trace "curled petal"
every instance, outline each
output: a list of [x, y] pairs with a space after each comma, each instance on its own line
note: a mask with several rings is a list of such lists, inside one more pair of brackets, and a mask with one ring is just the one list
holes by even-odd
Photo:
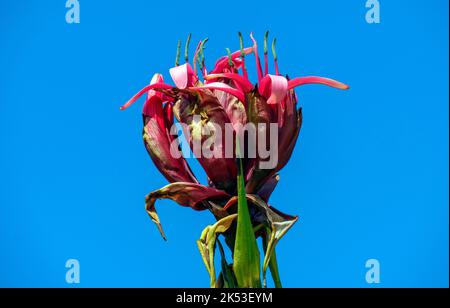
[[[164, 83], [164, 80], [162, 74], [156, 73], [152, 78], [150, 84], [151, 85], [156, 84], [160, 84]], [[156, 90], [151, 90], [149, 91], [148, 92], [147, 99], [149, 99], [153, 96], [157, 96], [161, 98], [163, 97], [163, 93], [155, 91]]]
[[261, 83], [259, 89], [259, 93], [263, 96], [267, 98], [267, 104], [277, 104], [283, 101], [286, 96], [288, 88], [288, 82], [286, 78], [282, 76], [268, 75], [261, 80]]
[[[151, 118], [156, 118], [159, 126], [162, 127], [164, 126], [164, 119], [162, 111], [162, 104], [164, 99], [163, 97], [163, 93], [154, 90], [150, 90], [147, 94], [147, 98], [144, 104], [142, 112], [144, 116], [153, 117]], [[150, 85], [161, 83], [163, 83], [163, 76], [160, 74], [155, 74], [151, 80]]]
[[[192, 182], [197, 183], [196, 179], [179, 149], [175, 137], [170, 132], [173, 122], [173, 118], [172, 103], [166, 103], [163, 107], [164, 98], [162, 93], [150, 90], [146, 101], [143, 108], [143, 115], [144, 123], [143, 136], [144, 144], [151, 158], [158, 169], [166, 178], [170, 182]], [[162, 82], [163, 80], [161, 74], [155, 74], [151, 82], [152, 84]]]
[[223, 191], [201, 185], [201, 184], [177, 182], [168, 185], [158, 190], [151, 193], [146, 196], [146, 210], [152, 220], [157, 226], [163, 238], [166, 239], [166, 238], [161, 225], [160, 220], [156, 212], [155, 203], [157, 199], [169, 199], [174, 201], [183, 206], [191, 207], [192, 209], [201, 211], [207, 209], [206, 204], [202, 202], [208, 200], [226, 199], [230, 196]]
[[187, 63], [170, 69], [169, 71], [172, 78], [177, 88], [181, 89], [185, 89], [192, 86], [196, 83], [197, 79], [197, 77], [194, 71], [190, 65], [190, 64]]
[[126, 103], [122, 106], [119, 108], [122, 110], [126, 109], [139, 99], [142, 95], [150, 91], [151, 90], [162, 92], [173, 89], [173, 87], [167, 84], [162, 83], [158, 83], [156, 84], [152, 84], [147, 86], [142, 89], [136, 94]]
[[301, 77], [290, 80], [288, 84], [288, 88], [289, 90], [294, 88], [298, 86], [309, 84], [320, 84], [325, 85], [339, 89], [345, 90], [349, 89], [349, 86], [345, 84], [338, 81], [332, 79], [314, 76], [310, 76], [308, 77]]
[[217, 90], [225, 92], [234, 96], [240, 100], [241, 102], [245, 102], [245, 96], [243, 92], [228, 85], [224, 83], [218, 82], [214, 82], [212, 83], [206, 84], [202, 86], [198, 87], [193, 87], [189, 89], [192, 90], [201, 90], [205, 89], [212, 90]]
[[234, 73], [224, 73], [220, 74], [210, 74], [205, 76], [204, 79], [207, 80], [216, 79], [221, 78], [230, 79], [237, 83], [241, 86], [243, 91], [246, 93], [250, 92], [253, 88], [253, 86], [249, 80], [238, 74]]

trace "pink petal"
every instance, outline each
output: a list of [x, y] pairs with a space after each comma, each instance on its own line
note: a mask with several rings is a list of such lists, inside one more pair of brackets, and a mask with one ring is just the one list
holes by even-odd
[[[164, 95], [160, 92], [153, 90], [148, 91], [146, 102], [144, 104], [142, 113], [146, 116], [153, 117], [157, 118], [158, 125], [163, 128], [164, 122], [164, 118], [160, 116], [159, 108], [161, 110], [164, 99]], [[163, 76], [160, 74], [155, 74], [151, 80], [150, 85], [159, 83], [163, 83]]]
[[286, 78], [282, 76], [277, 76], [269, 74], [262, 79], [259, 89], [259, 93], [267, 98], [267, 104], [277, 104], [283, 101], [287, 93], [288, 89], [288, 82]]
[[[164, 80], [162, 74], [156, 73], [152, 78], [150, 84], [151, 85], [160, 83], [164, 83]], [[151, 90], [148, 92], [147, 99], [148, 99], [152, 96], [156, 95], [160, 97], [161, 97], [164, 95], [160, 92], [156, 92], [155, 90]]]
[[169, 90], [173, 89], [173, 87], [169, 85], [162, 83], [158, 83], [156, 84], [148, 85], [142, 89], [136, 94], [126, 103], [122, 106], [119, 108], [122, 110], [126, 109], [139, 99], [141, 96], [151, 90], [161, 91], [164, 90]]
[[349, 86], [345, 84], [338, 81], [332, 79], [314, 76], [309, 76], [311, 77], [302, 77], [293, 79], [289, 81], [289, 85], [288, 88], [289, 90], [294, 88], [298, 86], [309, 84], [321, 84], [325, 85], [339, 89], [345, 90], [349, 89]]
[[197, 80], [197, 77], [194, 72], [190, 64], [187, 63], [170, 69], [169, 71], [172, 78], [177, 88], [181, 89], [185, 89], [194, 85]]
[[224, 83], [219, 82], [215, 82], [213, 83], [205, 84], [204, 86], [198, 87], [193, 87], [189, 89], [192, 90], [201, 90], [205, 89], [216, 90], [222, 91], [230, 94], [234, 96], [244, 103], [245, 101], [245, 96], [243, 92], [232, 87]]
[[144, 105], [143, 110], [142, 112], [144, 116], [156, 119], [157, 123], [160, 127], [164, 127], [164, 114], [162, 113], [163, 107], [163, 102], [160, 97], [156, 96], [151, 96], [151, 97], [147, 99], [146, 103]]
[[204, 79], [207, 80], [221, 78], [225, 78], [230, 79], [238, 83], [242, 88], [245, 93], [249, 92], [253, 89], [253, 85], [252, 84], [249, 80], [238, 74], [232, 73], [225, 73], [221, 74], [210, 74], [205, 76]]

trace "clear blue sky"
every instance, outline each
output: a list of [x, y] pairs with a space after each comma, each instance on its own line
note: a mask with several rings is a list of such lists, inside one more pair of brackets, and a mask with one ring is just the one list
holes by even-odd
[[244, 1], [203, 5], [199, 2], [134, 0], [128, 1], [81, 1], [81, 24], [71, 25], [65, 23], [65, 1], [9, 1], [0, 2], [0, 286], [32, 287], [65, 287], [65, 261], [73, 257], [81, 261], [81, 287], [208, 287], [208, 277], [195, 243], [204, 227], [214, 221], [208, 212], [198, 213], [165, 200], [159, 203], [159, 212], [169, 241], [163, 242], [144, 210], [143, 200], [147, 193], [166, 184], [148, 157], [141, 140], [141, 107], [137, 105], [122, 113], [118, 108], [158, 71], [168, 77], [168, 69], [173, 66], [177, 41], [192, 32], [196, 40], [209, 36], [206, 62], [210, 64], [225, 52], [225, 47], [238, 48], [237, 31], [253, 32], [260, 40], [267, 29], [277, 36], [281, 71], [293, 77], [314, 74], [338, 79], [352, 85], [348, 93], [315, 85], [297, 89], [304, 112], [304, 124], [299, 143], [287, 168], [281, 172], [281, 179], [271, 203], [285, 212], [300, 215], [300, 221], [277, 246], [283, 284], [288, 287], [372, 287], [365, 283], [365, 261], [374, 257], [381, 262], [381, 287], [448, 287], [449, 262], [448, 119], [448, 0], [419, 1], [381, 0], [381, 25], [368, 24], [365, 20], [365, 0], [337, 1]]

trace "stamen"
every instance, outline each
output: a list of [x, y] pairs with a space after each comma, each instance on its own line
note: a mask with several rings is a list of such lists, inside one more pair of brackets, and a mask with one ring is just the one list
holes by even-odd
[[255, 57], [257, 71], [258, 77], [258, 83], [262, 78], [263, 73], [262, 70], [260, 60], [258, 53], [258, 48], [256, 40], [254, 38], [252, 33], [250, 33], [250, 37], [254, 43], [253, 50]]
[[197, 74], [197, 67], [198, 55], [202, 41], [200, 41], [197, 46], [194, 54], [193, 64], [193, 68], [194, 74], [198, 75]]
[[238, 32], [239, 39], [240, 41], [240, 45], [241, 57], [245, 57], [244, 49], [243, 38], [242, 33], [240, 32]]
[[189, 61], [188, 54], [189, 46], [191, 38], [191, 32], [188, 36], [185, 46], [185, 62], [188, 63]]
[[275, 74], [278, 75], [279, 75], [278, 60], [275, 46], [276, 44], [276, 39], [275, 37], [272, 43], [272, 51], [274, 59], [275, 69]]
[[[201, 72], [203, 69], [203, 65], [201, 59], [201, 55], [197, 59], [198, 66]], [[200, 55], [201, 53], [201, 51], [199, 51]]]
[[242, 71], [245, 78], [248, 78], [248, 76], [245, 63], [245, 54], [244, 50], [243, 37], [241, 32], [238, 32], [239, 37], [240, 41], [241, 61], [242, 59]]
[[228, 48], [226, 48], [227, 53], [228, 57], [228, 63], [231, 68], [233, 68], [234, 67], [234, 63], [232, 59], [232, 55], [230, 49]]
[[[194, 72], [197, 73], [197, 69], [196, 67], [198, 61], [198, 63], [201, 71], [203, 69], [204, 65], [204, 60], [203, 51], [204, 45], [209, 39], [207, 38], [199, 42], [199, 44], [198, 44], [195, 52], [193, 64], [194, 64]], [[199, 57], [200, 54], [200, 59]]]
[[181, 41], [179, 40], [178, 39], [177, 50], [175, 64], [176, 67], [179, 66], [179, 62], [181, 49]]
[[265, 61], [264, 75], [267, 75], [268, 73], [268, 47], [267, 45], [268, 41], [269, 31], [266, 31], [264, 39], [264, 63]]
[[206, 73], [206, 69], [205, 60], [204, 51], [206, 42], [210, 39], [208, 38], [206, 38], [202, 43], [201, 47], [200, 48], [201, 62], [201, 66], [202, 74], [205, 75]]

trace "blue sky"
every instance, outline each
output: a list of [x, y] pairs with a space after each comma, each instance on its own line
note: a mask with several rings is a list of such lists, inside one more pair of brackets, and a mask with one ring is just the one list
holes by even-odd
[[0, 1], [0, 287], [73, 287], [65, 283], [65, 261], [74, 257], [80, 261], [81, 287], [208, 287], [208, 277], [195, 243], [204, 227], [214, 221], [208, 212], [199, 213], [162, 200], [158, 208], [168, 239], [164, 243], [144, 210], [143, 201], [146, 194], [165, 185], [166, 181], [156, 170], [142, 145], [140, 105], [121, 112], [118, 107], [146, 83], [156, 71], [167, 75], [174, 62], [176, 42], [192, 31], [195, 41], [209, 36], [206, 60], [210, 64], [228, 48], [238, 49], [237, 31], [252, 32], [261, 40], [266, 29], [277, 36], [280, 69], [291, 76], [318, 75], [339, 79], [352, 86], [347, 93], [316, 85], [297, 89], [303, 109], [304, 123], [299, 142], [289, 165], [281, 173], [281, 181], [271, 200], [272, 204], [285, 212], [300, 215], [300, 221], [278, 245], [278, 256], [283, 283], [287, 287], [375, 287], [365, 282], [365, 260], [376, 258], [381, 266], [381, 287], [447, 287], [449, 270], [448, 111], [448, 0], [419, 1], [381, 0], [381, 24], [368, 24], [365, 19], [365, 0], [337, 1], [247, 1], [203, 5], [181, 1], [81, 1], [81, 24], [65, 23], [65, 1], [31, 1]]

